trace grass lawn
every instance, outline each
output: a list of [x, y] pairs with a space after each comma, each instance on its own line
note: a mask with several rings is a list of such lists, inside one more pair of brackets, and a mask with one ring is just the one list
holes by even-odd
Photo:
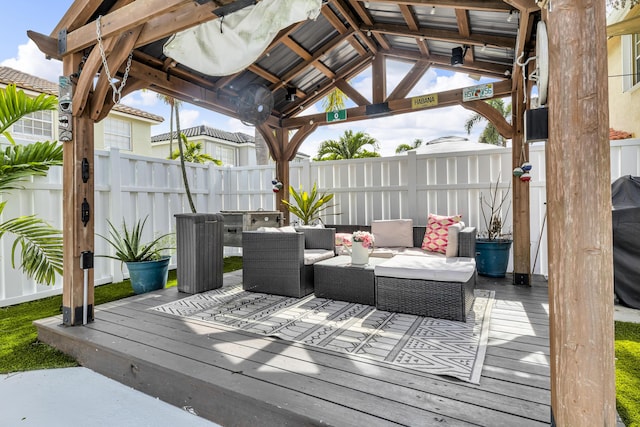
[[627, 427], [640, 427], [640, 324], [623, 322], [616, 322], [615, 329], [616, 382], [617, 398], [617, 411]]
[[[37, 331], [32, 322], [38, 319], [54, 316], [61, 313], [62, 301], [62, 296], [60, 295], [0, 309], [0, 373], [5, 373], [30, 370], [78, 366], [74, 359], [48, 345], [37, 340]], [[126, 280], [122, 282], [98, 286], [95, 290], [94, 303], [97, 305], [134, 295], [130, 283]], [[242, 268], [242, 257], [226, 257], [224, 261], [224, 272], [234, 271]], [[174, 270], [169, 272], [167, 287], [177, 286], [176, 272]]]

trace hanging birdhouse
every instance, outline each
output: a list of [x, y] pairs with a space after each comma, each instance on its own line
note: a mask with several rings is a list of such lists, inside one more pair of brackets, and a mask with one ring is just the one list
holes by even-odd
[[513, 175], [516, 177], [520, 177], [524, 174], [524, 170], [520, 167], [517, 167], [513, 169]]

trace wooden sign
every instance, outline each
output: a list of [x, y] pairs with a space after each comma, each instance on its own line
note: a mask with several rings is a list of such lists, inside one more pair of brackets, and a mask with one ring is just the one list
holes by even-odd
[[426, 95], [418, 96], [411, 98], [411, 108], [414, 109], [429, 107], [432, 107], [438, 105], [438, 94], [430, 94]]

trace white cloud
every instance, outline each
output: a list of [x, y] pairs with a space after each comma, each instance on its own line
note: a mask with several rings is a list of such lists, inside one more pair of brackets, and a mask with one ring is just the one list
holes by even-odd
[[59, 76], [62, 75], [62, 63], [57, 60], [48, 60], [31, 39], [25, 44], [19, 45], [17, 58], [10, 58], [1, 62], [0, 65], [8, 67], [54, 82], [58, 82]]
[[182, 109], [179, 111], [180, 115], [180, 121], [181, 129], [189, 128], [200, 124], [199, 121], [200, 112], [196, 110], [192, 109]]
[[129, 106], [138, 108], [143, 107], [154, 107], [163, 102], [158, 98], [158, 94], [156, 92], [147, 90], [139, 90], [141, 91], [136, 91], [128, 95], [122, 99], [123, 103]]

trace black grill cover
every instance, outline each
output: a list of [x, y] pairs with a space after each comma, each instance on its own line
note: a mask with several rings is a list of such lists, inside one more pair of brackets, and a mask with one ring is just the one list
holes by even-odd
[[623, 304], [640, 310], [640, 177], [633, 177], [629, 175], [620, 178], [612, 183], [612, 194], [613, 244], [614, 278], [614, 287], [617, 297]]

